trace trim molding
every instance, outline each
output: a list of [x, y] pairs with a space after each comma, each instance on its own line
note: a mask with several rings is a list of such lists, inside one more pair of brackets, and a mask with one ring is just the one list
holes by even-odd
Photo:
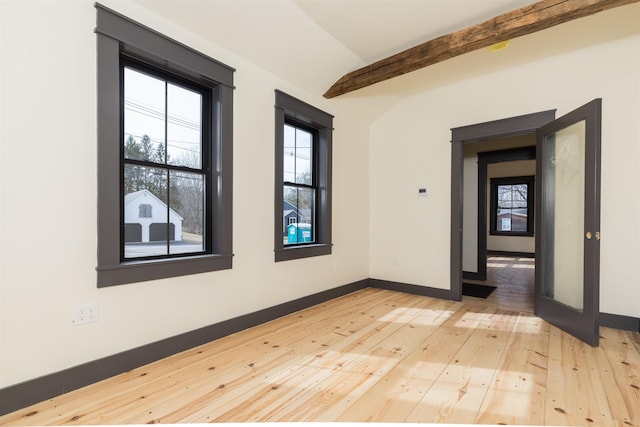
[[458, 297], [457, 293], [449, 289], [442, 289], [412, 284], [376, 279], [369, 279], [369, 287], [383, 289], [412, 294], [442, 299], [460, 301], [462, 296]]
[[462, 216], [464, 192], [462, 180], [463, 168], [463, 158], [464, 144], [489, 139], [533, 133], [539, 128], [555, 119], [555, 109], [508, 118], [464, 126], [451, 129], [451, 204], [450, 289], [461, 299], [463, 228], [463, 220]]
[[334, 288], [214, 324], [96, 360], [1, 389], [0, 390], [0, 416], [17, 410], [133, 369], [214, 340], [336, 298], [369, 287], [369, 278]]
[[[482, 281], [486, 280], [486, 272], [484, 275], [480, 272], [472, 272], [464, 271], [463, 270], [462, 275], [463, 280], [475, 280]], [[485, 263], [485, 268], [486, 266], [486, 261]]]
[[[6, 414], [130, 370], [223, 337], [350, 293], [370, 287], [448, 300], [462, 300], [451, 290], [377, 279], [364, 279], [359, 281], [327, 290], [188, 332], [136, 348], [18, 384], [0, 389], [0, 415]], [[605, 313], [601, 313], [600, 320], [602, 326], [636, 332], [640, 332], [640, 318]]]
[[487, 250], [487, 255], [504, 256], [508, 256], [524, 258], [535, 258], [535, 253], [529, 252], [523, 252], [505, 251], [501, 251]]
[[629, 316], [606, 313], [601, 312], [599, 318], [600, 322], [600, 326], [629, 331], [636, 332], [640, 332], [640, 318]]

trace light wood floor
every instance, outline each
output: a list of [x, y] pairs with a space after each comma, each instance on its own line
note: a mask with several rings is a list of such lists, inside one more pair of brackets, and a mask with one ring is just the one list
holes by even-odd
[[620, 426], [640, 426], [640, 334], [601, 328], [601, 346], [593, 349], [528, 313], [503, 309], [476, 299], [454, 302], [376, 289], [365, 289], [182, 353], [2, 417], [0, 423], [11, 425], [63, 425], [268, 421], [362, 421], [431, 423]]
[[485, 303], [499, 306], [508, 307], [515, 310], [522, 311], [530, 313], [534, 313], [535, 285], [535, 258], [499, 256], [489, 256], [487, 259], [487, 280], [484, 282], [477, 282], [497, 287], [487, 299]]

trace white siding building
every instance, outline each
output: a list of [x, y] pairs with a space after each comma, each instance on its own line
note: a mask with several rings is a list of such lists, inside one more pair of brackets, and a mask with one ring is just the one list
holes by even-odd
[[166, 204], [147, 189], [127, 194], [125, 197], [124, 213], [125, 217], [125, 242], [141, 242], [166, 241], [167, 219], [167, 213], [169, 217], [170, 228], [169, 241], [182, 241], [182, 227], [183, 217], [178, 214], [175, 210], [168, 208]]

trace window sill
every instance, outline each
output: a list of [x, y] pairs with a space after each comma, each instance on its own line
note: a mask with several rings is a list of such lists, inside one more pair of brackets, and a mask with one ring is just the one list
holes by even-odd
[[305, 245], [288, 247], [274, 250], [275, 254], [275, 262], [285, 261], [331, 254], [332, 244], [313, 244], [311, 245]]
[[232, 269], [232, 254], [227, 254], [223, 255], [204, 255], [169, 259], [125, 262], [115, 265], [100, 266], [96, 267], [97, 275], [97, 287], [104, 287], [181, 276], [228, 269]]
[[501, 232], [491, 231], [490, 234], [492, 236], [501, 236], [520, 237], [534, 237], [534, 233], [522, 232]]

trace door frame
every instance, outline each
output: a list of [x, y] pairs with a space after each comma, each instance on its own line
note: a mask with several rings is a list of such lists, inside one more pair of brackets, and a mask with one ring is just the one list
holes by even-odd
[[450, 262], [450, 293], [454, 300], [462, 300], [462, 263], [463, 231], [463, 200], [464, 196], [463, 177], [464, 144], [486, 140], [534, 133], [539, 128], [555, 119], [556, 110], [554, 109], [509, 118], [464, 126], [451, 129], [451, 215]]
[[[490, 164], [523, 160], [535, 160], [536, 156], [536, 146], [529, 146], [517, 147], [478, 153], [477, 193], [478, 197], [477, 210], [477, 245], [476, 254], [477, 272], [462, 271], [463, 279], [467, 279], [483, 281], [487, 279], [487, 223], [487, 183], [488, 165]], [[533, 135], [535, 140], [535, 134], [531, 133], [527, 135]], [[487, 142], [492, 141], [489, 138]], [[466, 191], [463, 187], [463, 193]]]

